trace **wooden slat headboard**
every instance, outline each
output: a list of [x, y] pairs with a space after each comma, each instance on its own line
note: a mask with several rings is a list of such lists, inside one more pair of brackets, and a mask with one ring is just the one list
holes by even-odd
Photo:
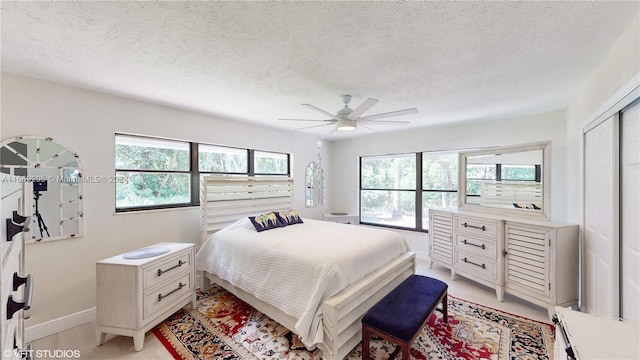
[[292, 178], [278, 177], [258, 177], [219, 175], [203, 176], [201, 183], [201, 225], [202, 241], [206, 240], [214, 232], [244, 217], [253, 216], [272, 211], [292, 209], [294, 205], [293, 197], [294, 189]]
[[486, 181], [481, 183], [481, 201], [483, 205], [501, 206], [512, 207], [514, 203], [534, 204], [539, 207], [542, 207], [543, 191], [541, 183], [531, 182]]

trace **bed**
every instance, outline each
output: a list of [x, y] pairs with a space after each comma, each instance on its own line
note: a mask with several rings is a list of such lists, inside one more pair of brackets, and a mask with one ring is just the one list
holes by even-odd
[[203, 178], [202, 218], [203, 242], [196, 256], [196, 267], [202, 274], [205, 288], [210, 283], [218, 284], [297, 334], [307, 347], [319, 346], [325, 359], [343, 359], [361, 340], [361, 319], [364, 313], [408, 276], [414, 273], [414, 256], [398, 233], [385, 230], [307, 219], [303, 219], [303, 223], [257, 232], [247, 217], [275, 210], [287, 210], [293, 207], [293, 183], [291, 179], [273, 178], [237, 178], [213, 176]]

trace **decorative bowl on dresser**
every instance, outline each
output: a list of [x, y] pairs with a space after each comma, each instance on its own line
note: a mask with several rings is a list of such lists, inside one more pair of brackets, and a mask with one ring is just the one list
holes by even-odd
[[195, 245], [184, 243], [159, 243], [152, 246], [98, 261], [96, 265], [97, 287], [97, 345], [103, 344], [107, 333], [133, 337], [135, 350], [142, 350], [145, 333], [190, 302], [194, 308], [196, 304], [195, 283]]

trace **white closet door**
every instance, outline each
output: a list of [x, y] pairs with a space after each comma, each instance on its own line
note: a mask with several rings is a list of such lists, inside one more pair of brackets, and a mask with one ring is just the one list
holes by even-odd
[[583, 271], [583, 307], [586, 312], [600, 316], [619, 317], [619, 249], [618, 216], [619, 212], [618, 199], [619, 188], [618, 183], [618, 124], [616, 114], [585, 133], [584, 142], [585, 149], [584, 186], [585, 195]]
[[640, 321], [640, 185], [640, 103], [635, 105], [621, 114], [620, 130], [621, 134], [620, 147], [621, 194], [620, 198], [621, 212], [621, 299], [621, 316], [625, 319], [636, 321]]

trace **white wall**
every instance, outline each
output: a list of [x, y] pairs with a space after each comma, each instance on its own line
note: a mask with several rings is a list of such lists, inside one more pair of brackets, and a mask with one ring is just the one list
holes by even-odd
[[578, 95], [567, 109], [567, 141], [568, 173], [572, 175], [568, 189], [568, 219], [572, 222], [582, 224], [583, 193], [583, 170], [582, 166], [583, 152], [583, 130], [585, 126], [596, 118], [623, 95], [618, 93], [621, 89], [640, 85], [640, 12], [629, 24], [624, 32], [611, 47], [598, 68], [594, 70], [589, 80]]
[[[356, 139], [336, 141], [331, 149], [332, 162], [330, 184], [331, 192], [329, 211], [342, 211], [358, 214], [359, 157], [363, 156], [425, 151], [455, 150], [478, 147], [513, 145], [547, 141], [551, 141], [551, 220], [564, 221], [566, 217], [566, 181], [565, 132], [566, 128], [564, 111], [556, 111], [517, 118], [417, 129], [382, 134]], [[424, 233], [402, 231], [412, 249], [418, 252], [418, 256], [425, 257], [428, 252], [428, 236]]]
[[[221, 119], [211, 116], [66, 86], [11, 74], [2, 73], [1, 133], [4, 138], [25, 135], [48, 136], [78, 152], [84, 167], [84, 177], [114, 174], [114, 132], [124, 132], [273, 151], [293, 153], [293, 170], [296, 183], [296, 208], [303, 217], [319, 218], [325, 208], [304, 209], [304, 172], [306, 164], [316, 158], [316, 138], [310, 136]], [[199, 239], [199, 208], [192, 208], [115, 214], [115, 185], [108, 183], [87, 183], [84, 187], [84, 237], [26, 245], [26, 268], [34, 277], [34, 299], [27, 327], [95, 307], [95, 261], [162, 241], [198, 243]], [[325, 169], [331, 162], [327, 155], [331, 144], [327, 143], [323, 149]]]

